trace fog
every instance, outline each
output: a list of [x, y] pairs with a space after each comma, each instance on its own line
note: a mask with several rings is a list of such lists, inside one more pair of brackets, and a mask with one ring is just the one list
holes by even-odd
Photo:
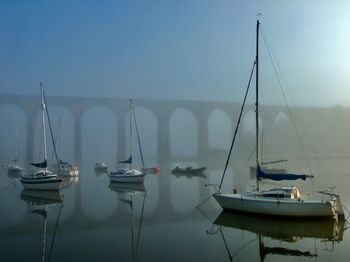
[[[212, 159], [220, 159], [224, 164], [233, 136], [233, 132], [237, 122], [238, 109], [227, 110], [227, 104], [207, 102], [197, 102], [195, 111], [191, 101], [152, 100], [135, 100], [135, 113], [144, 157], [146, 166], [154, 166], [165, 160], [174, 164], [189, 162], [208, 161]], [[350, 109], [341, 107], [329, 108], [292, 108], [293, 118], [288, 115], [289, 111], [282, 107], [267, 106], [262, 108], [260, 116], [260, 136], [262, 140], [262, 158], [266, 161], [278, 158], [283, 159], [293, 159], [323, 157], [349, 157], [350, 150], [350, 143], [347, 136], [350, 124], [347, 120]], [[126, 108], [121, 119], [116, 116], [119, 114], [101, 105], [92, 105], [78, 119], [65, 106], [48, 106], [53, 133], [56, 140], [56, 146], [60, 158], [65, 161], [81, 163], [92, 171], [95, 162], [100, 161], [106, 162], [113, 171], [117, 166], [117, 162], [128, 158], [129, 146], [129, 122], [128, 109]], [[41, 116], [38, 110], [32, 124], [27, 117], [27, 113], [17, 105], [11, 104], [2, 104], [0, 108], [0, 117], [3, 123], [0, 142], [1, 147], [0, 156], [2, 164], [6, 164], [14, 158], [17, 127], [19, 144], [19, 162], [27, 168], [30, 161], [39, 161], [43, 160], [41, 121]], [[254, 112], [249, 108], [244, 111], [241, 125], [238, 132], [237, 142], [234, 147], [233, 159], [253, 161], [251, 156], [255, 150], [255, 119]], [[133, 129], [132, 149], [136, 166], [142, 166], [135, 131]], [[48, 123], [46, 123], [48, 143], [48, 162], [55, 161]], [[28, 137], [30, 126], [33, 126], [33, 139]], [[128, 99], [115, 101], [127, 105]], [[34, 143], [32, 149], [27, 148], [30, 140]], [[75, 99], [75, 105], [79, 105], [79, 99]], [[157, 104], [157, 110], [149, 106]], [[75, 129], [80, 125], [80, 133]], [[158, 117], [163, 114], [162, 118]]]
[[166, 99], [240, 102], [255, 55], [255, 32], [256, 18], [260, 19], [263, 35], [260, 48], [261, 80], [267, 102], [280, 105], [280, 95], [271, 91], [271, 87], [276, 85], [276, 80], [267, 50], [264, 46], [266, 41], [280, 75], [280, 81], [289, 88], [298, 106], [327, 107], [350, 104], [348, 47], [350, 43], [349, 20], [350, 2], [345, 0], [331, 1], [312, 0], [308, 1], [271, 1], [267, 0], [239, 1], [172, 1], [138, 2], [106, 0], [101, 2], [76, 0], [64, 1], [0, 1], [0, 94], [37, 95], [40, 80], [44, 81], [48, 94], [56, 96], [77, 96], [152, 99]]

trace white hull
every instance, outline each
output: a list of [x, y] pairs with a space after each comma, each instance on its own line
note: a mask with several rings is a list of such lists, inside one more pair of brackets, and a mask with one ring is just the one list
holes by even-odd
[[59, 174], [60, 177], [77, 177], [79, 173], [79, 170], [76, 169], [72, 170], [64, 169], [60, 169], [62, 170], [58, 170], [54, 171], [58, 174]]
[[61, 164], [60, 167], [56, 166], [54, 167], [53, 172], [57, 174], [61, 177], [74, 177], [78, 176], [79, 172], [79, 168], [73, 165], [65, 164]]
[[39, 170], [34, 173], [27, 175], [23, 175], [20, 180], [24, 188], [24, 189], [33, 190], [58, 190], [62, 187], [63, 183], [63, 179], [58, 177], [57, 175], [48, 170]]
[[18, 173], [22, 172], [22, 167], [18, 165], [9, 165], [8, 168], [8, 172], [11, 173]]
[[123, 170], [121, 171], [116, 172], [112, 172], [108, 175], [109, 177], [111, 182], [126, 183], [142, 183], [144, 182], [145, 174], [137, 170]]
[[105, 163], [101, 162], [97, 162], [95, 166], [95, 171], [98, 172], [103, 173], [107, 173], [108, 171], [108, 167]]
[[77, 177], [79, 173], [79, 170], [77, 169], [73, 169], [75, 170], [70, 170], [69, 173], [71, 177]]
[[251, 196], [247, 196], [243, 194], [224, 194], [216, 193], [212, 195], [224, 210], [232, 210], [242, 212], [253, 213], [257, 214], [278, 216], [299, 217], [334, 217], [336, 213], [335, 202], [333, 201], [306, 200], [288, 199], [282, 199], [264, 198]]

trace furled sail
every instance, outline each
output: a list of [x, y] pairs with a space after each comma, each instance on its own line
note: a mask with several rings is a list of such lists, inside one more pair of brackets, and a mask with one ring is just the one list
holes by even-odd
[[260, 179], [268, 179], [276, 181], [289, 180], [295, 180], [299, 179], [306, 180], [306, 178], [310, 178], [314, 177], [311, 175], [307, 175], [301, 174], [303, 175], [297, 174], [273, 174], [265, 173], [258, 165], [257, 172], [258, 172], [257, 177]]
[[130, 164], [132, 163], [132, 156], [130, 155], [129, 159], [124, 161], [119, 161], [119, 163], [123, 163]]
[[47, 162], [45, 159], [43, 162], [39, 163], [31, 163], [31, 165], [32, 165], [39, 168], [46, 168], [47, 166]]

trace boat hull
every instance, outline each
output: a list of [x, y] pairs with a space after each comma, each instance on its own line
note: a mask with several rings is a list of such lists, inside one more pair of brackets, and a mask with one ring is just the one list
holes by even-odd
[[23, 169], [22, 168], [21, 166], [17, 165], [13, 166], [9, 166], [8, 168], [8, 172], [11, 173], [21, 173]]
[[107, 173], [108, 171], [108, 167], [105, 163], [99, 162], [97, 162], [95, 166], [95, 172], [100, 173]]
[[108, 175], [110, 179], [111, 182], [122, 183], [142, 183], [144, 182], [145, 174], [137, 170], [129, 170], [126, 172], [112, 172]]
[[196, 168], [181, 168], [175, 167], [171, 172], [172, 174], [177, 176], [181, 175], [196, 176], [206, 176], [202, 173], [206, 170], [206, 167]]
[[224, 194], [216, 193], [212, 195], [224, 210], [231, 210], [235, 211], [265, 215], [297, 217], [335, 217], [335, 205], [334, 201], [305, 200], [289, 199], [280, 199], [262, 198], [251, 196], [247, 196], [243, 194]]

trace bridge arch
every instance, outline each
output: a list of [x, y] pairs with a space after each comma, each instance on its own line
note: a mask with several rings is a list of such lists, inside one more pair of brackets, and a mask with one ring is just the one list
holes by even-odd
[[0, 159], [7, 161], [5, 162], [11, 161], [15, 158], [16, 150], [16, 133], [17, 131], [18, 143], [18, 161], [23, 167], [26, 162], [27, 148], [28, 132], [27, 134], [28, 124], [28, 120], [27, 115], [23, 108], [19, 105], [11, 103], [2, 103], [0, 106], [0, 117], [2, 124], [1, 131], [0, 148], [2, 149], [0, 153]]
[[[193, 157], [197, 155], [198, 151], [198, 122], [193, 113], [189, 110], [185, 108], [178, 108], [173, 111], [169, 117], [170, 135], [170, 145], [171, 155], [175, 157]], [[181, 141], [180, 143], [176, 143], [175, 141]]]
[[[99, 220], [108, 219], [116, 210], [118, 201], [115, 197], [111, 197], [111, 191], [107, 190], [108, 181], [108, 177], [104, 176], [99, 176], [95, 173], [94, 168], [96, 161], [102, 161], [107, 163], [110, 172], [116, 169], [117, 155], [119, 153], [117, 149], [118, 122], [115, 114], [109, 109], [99, 106], [95, 106], [87, 109], [81, 117], [81, 139], [83, 142], [81, 148], [82, 149], [81, 162], [82, 169], [80, 172], [79, 183], [81, 187], [81, 204], [84, 215], [92, 219]], [[100, 213], [95, 212], [96, 207], [102, 205], [106, 208], [100, 209], [99, 207]], [[95, 198], [97, 194], [99, 197]]]
[[209, 148], [218, 149], [226, 149], [228, 148], [232, 138], [233, 134], [233, 126], [232, 121], [229, 116], [224, 110], [219, 109], [215, 109], [209, 114], [208, 121], [208, 132]]

